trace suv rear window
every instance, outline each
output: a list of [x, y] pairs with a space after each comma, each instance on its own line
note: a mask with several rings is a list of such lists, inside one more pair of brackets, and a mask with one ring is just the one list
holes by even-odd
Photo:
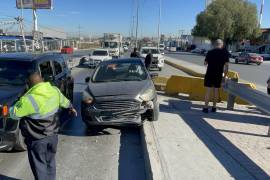
[[27, 77], [29, 74], [30, 73], [34, 71], [33, 65], [32, 62], [25, 61], [21, 61], [4, 59], [0, 59], [0, 85], [24, 85]]

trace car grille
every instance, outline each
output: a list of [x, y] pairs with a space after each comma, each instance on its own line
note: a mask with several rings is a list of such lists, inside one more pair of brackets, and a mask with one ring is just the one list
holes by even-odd
[[95, 104], [95, 108], [100, 109], [98, 110], [111, 111], [126, 110], [130, 110], [139, 109], [140, 105], [140, 103], [134, 100], [135, 101], [131, 100], [120, 100], [116, 101], [108, 101], [98, 102]]
[[94, 106], [97, 109], [103, 111], [102, 116], [103, 116], [103, 120], [108, 120], [112, 118], [138, 118], [139, 114], [140, 107], [140, 103], [134, 100], [119, 100], [115, 101], [96, 102]]

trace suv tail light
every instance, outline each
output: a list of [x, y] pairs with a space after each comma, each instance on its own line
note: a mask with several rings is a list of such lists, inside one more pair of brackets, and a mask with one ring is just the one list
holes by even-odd
[[7, 118], [9, 113], [8, 106], [6, 105], [2, 105], [4, 106], [0, 107], [1, 111], [1, 116], [5, 118], [6, 116]]

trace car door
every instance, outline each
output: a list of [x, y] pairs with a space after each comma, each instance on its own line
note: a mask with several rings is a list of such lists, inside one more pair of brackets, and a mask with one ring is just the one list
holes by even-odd
[[65, 93], [66, 85], [66, 79], [67, 77], [63, 67], [60, 59], [58, 58], [56, 59], [54, 59], [51, 61], [53, 66], [54, 74], [54, 84], [64, 93]]
[[39, 61], [38, 66], [40, 73], [44, 80], [45, 81], [49, 82], [54, 83], [54, 74], [52, 65], [50, 60], [45, 60], [40, 62]]

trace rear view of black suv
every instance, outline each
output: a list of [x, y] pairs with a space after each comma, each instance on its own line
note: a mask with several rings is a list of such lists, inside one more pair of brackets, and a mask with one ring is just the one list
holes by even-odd
[[[26, 81], [27, 75], [31, 72], [39, 72], [45, 81], [48, 81], [59, 88], [67, 98], [68, 98], [72, 101], [73, 97], [73, 93], [74, 81], [71, 75], [71, 72], [64, 57], [60, 54], [54, 53], [39, 54], [23, 53], [16, 53], [12, 54], [4, 54], [0, 55], [0, 104], [5, 105], [8, 107], [12, 106], [18, 99], [21, 96], [26, 92]], [[14, 149], [20, 151], [26, 150], [25, 144], [19, 128], [19, 121], [12, 120], [8, 119], [4, 119], [0, 115], [0, 150], [10, 150]]]

